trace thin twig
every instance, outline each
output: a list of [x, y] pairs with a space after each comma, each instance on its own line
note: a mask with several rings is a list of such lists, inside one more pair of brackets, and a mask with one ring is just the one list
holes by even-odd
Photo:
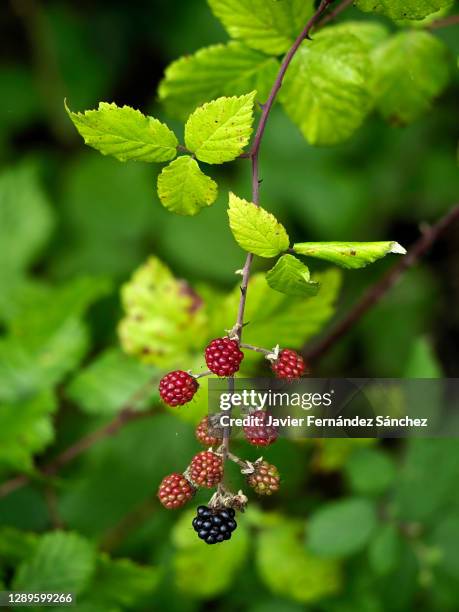
[[407, 254], [395, 265], [376, 283], [365, 292], [362, 297], [348, 313], [319, 343], [305, 351], [305, 356], [308, 361], [316, 361], [350, 330], [364, 315], [370, 308], [380, 301], [383, 296], [390, 290], [406, 270], [414, 266], [420, 257], [424, 255], [441, 234], [455, 222], [459, 220], [459, 204], [455, 204], [453, 208], [434, 225], [424, 231], [420, 237], [409, 250]]
[[347, 8], [352, 5], [354, 0], [343, 0], [336, 8], [331, 11], [321, 19], [317, 25], [318, 28], [321, 28], [328, 23], [332, 21]]
[[447, 17], [436, 20], [427, 25], [427, 29], [432, 30], [457, 25], [459, 24], [459, 15], [451, 15]]
[[242, 348], [267, 355], [271, 354], [274, 351], [254, 346], [249, 344], [241, 343], [240, 346]]

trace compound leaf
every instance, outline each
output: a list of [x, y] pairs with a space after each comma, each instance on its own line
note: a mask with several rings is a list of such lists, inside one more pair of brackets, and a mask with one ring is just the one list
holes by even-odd
[[132, 160], [150, 162], [165, 162], [174, 159], [176, 155], [178, 142], [174, 133], [164, 124], [155, 118], [143, 115], [140, 111], [127, 106], [119, 107], [113, 103], [100, 102], [97, 110], [91, 110], [80, 113], [73, 112], [66, 106], [67, 113], [87, 145], [91, 146], [105, 155], [111, 155], [122, 161]]
[[221, 21], [231, 37], [242, 40], [250, 47], [273, 55], [285, 52], [300, 32], [313, 12], [314, 1], [310, 0], [284, 0], [280, 2], [261, 0], [208, 0], [210, 6], [216, 17]]
[[281, 101], [289, 117], [300, 129], [307, 141], [314, 145], [331, 145], [346, 140], [361, 124], [370, 109], [370, 98], [367, 86], [370, 70], [370, 63], [366, 46], [355, 36], [350, 33], [336, 35], [334, 26], [316, 34], [313, 41], [304, 41], [296, 54], [286, 75], [280, 94]]
[[317, 294], [319, 288], [318, 283], [311, 281], [309, 269], [305, 265], [292, 255], [287, 254], [283, 256], [278, 260], [273, 268], [267, 272], [266, 277], [269, 286], [273, 289], [287, 295], [298, 297], [309, 297]]
[[355, 0], [355, 5], [363, 11], [368, 12], [374, 12], [383, 14], [395, 20], [420, 20], [433, 13], [441, 9], [451, 5], [451, 0]]
[[434, 98], [440, 94], [449, 81], [450, 71], [447, 49], [443, 42], [428, 32], [416, 31], [406, 31], [394, 35], [386, 42], [376, 48], [372, 55], [374, 70], [371, 82], [371, 88], [378, 109], [384, 118], [397, 125], [410, 123], [428, 110]]
[[289, 245], [289, 237], [283, 225], [279, 223], [273, 215], [262, 208], [255, 205], [230, 193], [229, 198], [229, 208], [228, 213], [231, 230], [238, 244], [245, 250], [259, 256], [268, 258], [273, 257], [288, 249]]
[[204, 207], [212, 205], [217, 198], [218, 186], [213, 180], [202, 172], [196, 160], [189, 156], [181, 156], [164, 168], [158, 178], [158, 192], [159, 198], [164, 207], [177, 214], [191, 216], [196, 215]]
[[405, 254], [406, 250], [401, 245], [396, 242], [390, 241], [382, 242], [324, 242], [298, 243], [294, 244], [293, 249], [296, 253], [307, 256], [325, 260], [345, 268], [354, 269], [361, 268], [381, 258], [390, 253], [401, 254]]
[[195, 110], [189, 118], [185, 126], [185, 141], [187, 148], [193, 152], [199, 160], [211, 164], [218, 164], [233, 160], [239, 156], [249, 141], [252, 131], [255, 91], [242, 96], [222, 97], [205, 104]]
[[226, 44], [218, 44], [201, 49], [194, 54], [180, 58], [172, 63], [166, 68], [165, 75], [159, 86], [159, 97], [170, 114], [183, 120], [201, 104], [223, 96], [243, 95], [255, 90], [260, 99], [265, 100], [274, 81], [278, 68], [278, 61], [250, 48], [239, 42], [231, 41]]

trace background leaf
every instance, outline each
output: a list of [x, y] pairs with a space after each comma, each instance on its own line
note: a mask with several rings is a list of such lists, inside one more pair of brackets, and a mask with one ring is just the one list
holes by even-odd
[[287, 115], [297, 125], [308, 142], [314, 145], [332, 145], [343, 141], [350, 137], [361, 124], [370, 108], [370, 101], [366, 85], [370, 72], [370, 64], [365, 45], [356, 37], [350, 34], [335, 35], [333, 26], [315, 34], [313, 41], [304, 41], [293, 59], [285, 78], [280, 94], [280, 98]]
[[376, 48], [372, 54], [372, 60], [374, 68], [371, 80], [371, 89], [376, 101], [376, 106], [385, 119], [396, 125], [409, 123], [417, 119], [430, 108], [432, 101], [441, 93], [448, 83], [450, 75], [450, 69], [447, 48], [440, 40], [428, 32], [418, 31], [399, 32]]
[[243, 95], [256, 89], [258, 98], [265, 100], [273, 83], [279, 66], [277, 61], [273, 58], [247, 47], [241, 42], [231, 41], [226, 44], [213, 45], [199, 50], [195, 53], [178, 59], [168, 66], [158, 91], [160, 99], [169, 113], [183, 120], [200, 105], [222, 96]]
[[326, 504], [311, 516], [307, 529], [307, 545], [313, 552], [326, 557], [345, 557], [361, 550], [367, 543], [376, 525], [376, 517], [374, 507], [367, 499], [350, 498]]
[[366, 12], [374, 12], [381, 13], [390, 17], [395, 20], [400, 19], [408, 19], [419, 20], [438, 10], [451, 4], [450, 0], [360, 0], [356, 0], [355, 4], [362, 10]]

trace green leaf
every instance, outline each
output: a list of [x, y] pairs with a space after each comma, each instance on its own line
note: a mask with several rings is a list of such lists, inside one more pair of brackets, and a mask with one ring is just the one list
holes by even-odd
[[327, 504], [323, 506], [312, 515], [309, 522], [307, 544], [313, 552], [326, 557], [345, 557], [353, 554], [363, 549], [367, 543], [376, 525], [376, 517], [375, 510], [371, 502], [365, 499], [349, 498]]
[[363, 11], [368, 12], [374, 12], [383, 14], [395, 20], [405, 19], [408, 20], [419, 20], [440, 9], [451, 5], [451, 0], [355, 0], [355, 5]]
[[88, 593], [91, 602], [99, 602], [104, 605], [111, 604], [130, 608], [136, 606], [143, 598], [151, 596], [158, 583], [159, 573], [157, 568], [137, 564], [129, 559], [112, 559], [102, 552], [97, 560], [96, 569], [93, 580], [93, 585]]
[[135, 272], [129, 282], [122, 287], [121, 294], [125, 315], [119, 326], [119, 335], [124, 352], [139, 358], [144, 362], [166, 367], [171, 367], [187, 360], [190, 354], [201, 350], [206, 338], [207, 319], [198, 295], [185, 283], [175, 279], [170, 270], [159, 259], [151, 258]]
[[33, 472], [33, 454], [44, 450], [54, 438], [54, 430], [51, 416], [57, 410], [57, 403], [53, 393], [46, 391], [17, 403], [6, 403], [0, 402], [0, 466], [26, 472]]
[[163, 206], [175, 214], [194, 216], [203, 208], [212, 205], [217, 197], [218, 188], [216, 183], [201, 171], [197, 162], [190, 156], [181, 156], [164, 168], [158, 178], [158, 195]]
[[166, 68], [165, 75], [159, 86], [159, 97], [170, 114], [183, 120], [200, 105], [222, 96], [244, 95], [256, 89], [259, 98], [265, 101], [275, 79], [279, 65], [276, 59], [249, 48], [239, 42], [231, 41], [226, 44], [213, 45], [199, 50], [194, 54], [183, 57], [175, 61]]
[[236, 196], [232, 192], [229, 195], [229, 208], [228, 213], [231, 230], [238, 244], [245, 250], [259, 256], [268, 258], [276, 256], [289, 248], [289, 237], [283, 225], [279, 223], [273, 215], [264, 209]]
[[242, 153], [244, 148], [248, 143], [252, 132], [254, 100], [256, 91], [242, 96], [222, 97], [207, 103], [195, 110], [189, 118], [185, 126], [185, 143], [188, 149], [194, 153], [199, 160], [211, 164], [219, 164], [234, 160]]
[[215, 15], [223, 24], [231, 37], [243, 40], [249, 47], [275, 55], [280, 54], [287, 50], [303, 28], [313, 12], [313, 2], [309, 0], [283, 0], [278, 2], [262, 0], [208, 0], [210, 6]]
[[256, 565], [261, 578], [273, 593], [304, 603], [311, 603], [333, 594], [340, 590], [342, 579], [339, 565], [335, 561], [321, 558], [304, 549], [301, 543], [301, 525], [283, 516], [281, 523], [270, 528], [263, 529], [257, 538], [256, 559]]
[[361, 268], [381, 258], [390, 253], [405, 254], [406, 250], [396, 242], [390, 241], [384, 242], [325, 242], [297, 243], [293, 245], [294, 251], [299, 254], [325, 260], [345, 268], [354, 269]]
[[289, 67], [280, 94], [281, 101], [289, 117], [300, 129], [307, 141], [314, 145], [332, 145], [343, 141], [350, 137], [361, 124], [370, 109], [370, 98], [367, 85], [370, 74], [370, 63], [366, 46], [353, 34], [344, 34], [336, 36], [334, 27], [328, 27], [315, 35], [313, 40], [303, 42]]
[[54, 225], [54, 219], [51, 207], [37, 179], [35, 171], [27, 166], [20, 166], [4, 171], [0, 176], [0, 258], [1, 262], [0, 279], [4, 279], [22, 272], [35, 260], [49, 239]]
[[80, 361], [88, 347], [89, 339], [87, 329], [80, 319], [88, 306], [107, 293], [109, 286], [105, 279], [89, 278], [78, 278], [56, 289], [42, 286], [39, 291], [25, 292], [17, 305], [9, 322], [10, 333], [0, 340], [0, 401], [11, 403], [26, 399], [43, 390], [48, 389], [63, 379]]
[[396, 125], [411, 123], [428, 110], [433, 100], [441, 93], [448, 83], [450, 75], [448, 51], [444, 43], [430, 33], [421, 31], [405, 31], [392, 36], [389, 40], [376, 48], [372, 55], [374, 69], [370, 84], [377, 108], [385, 119]]
[[164, 124], [155, 118], [144, 115], [139, 111], [127, 106], [119, 107], [113, 103], [100, 102], [97, 110], [90, 110], [83, 113], [74, 113], [66, 106], [67, 113], [87, 145], [91, 146], [105, 155], [111, 155], [122, 161], [132, 160], [150, 162], [166, 162], [175, 158], [178, 144], [175, 134]]
[[283, 256], [278, 260], [273, 268], [267, 272], [266, 279], [269, 286], [273, 289], [287, 295], [298, 297], [309, 297], [317, 294], [319, 288], [317, 283], [310, 280], [310, 273], [308, 268], [293, 256], [288, 254]]
[[[233, 582], [236, 572], [241, 569], [247, 557], [249, 546], [249, 536], [242, 517], [237, 519], [238, 523], [237, 536], [219, 546], [206, 546], [196, 537], [196, 533], [189, 528], [196, 510], [189, 510], [182, 515], [173, 528], [172, 539], [177, 549], [173, 561], [175, 582], [179, 590], [197, 599], [212, 599], [225, 591]], [[196, 576], [200, 576], [200, 580], [196, 580]]]
[[[83, 409], [87, 414], [108, 415], [114, 415], [129, 402], [133, 396], [153, 378], [153, 369], [127, 356], [118, 349], [108, 349], [75, 377], [67, 388], [67, 395]], [[145, 405], [145, 397], [134, 406], [138, 409]]]
[[395, 479], [396, 473], [394, 464], [390, 457], [380, 450], [371, 448], [365, 448], [359, 450], [351, 455], [345, 466], [345, 472], [348, 480], [354, 492], [359, 494], [370, 495], [379, 495], [385, 492]]
[[388, 524], [381, 527], [370, 543], [368, 552], [370, 564], [375, 573], [381, 576], [386, 575], [390, 573], [397, 568], [400, 555], [400, 536], [396, 526], [392, 524]]
[[40, 591], [51, 592], [66, 591], [80, 594], [88, 585], [95, 568], [95, 549], [91, 543], [75, 533], [56, 531], [43, 536], [31, 557], [25, 561], [18, 567], [13, 583], [15, 590]]

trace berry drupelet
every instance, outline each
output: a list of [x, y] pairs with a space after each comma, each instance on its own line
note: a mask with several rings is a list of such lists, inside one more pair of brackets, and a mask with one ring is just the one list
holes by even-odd
[[163, 506], [168, 509], [173, 509], [181, 507], [193, 497], [195, 493], [195, 489], [185, 477], [183, 474], [173, 473], [164, 478], [159, 486], [158, 497]]
[[237, 525], [236, 521], [234, 520], [235, 512], [233, 508], [213, 509], [206, 506], [199, 506], [197, 509], [197, 516], [192, 520], [192, 525], [199, 538], [203, 540], [208, 544], [214, 544], [222, 542], [231, 538], [232, 532], [236, 529]]
[[170, 406], [179, 406], [188, 403], [193, 397], [198, 389], [199, 386], [195, 378], [186, 372], [181, 370], [177, 370], [169, 373], [162, 378], [159, 384], [159, 389], [160, 395], [164, 402]]
[[272, 365], [272, 369], [277, 378], [292, 380], [299, 378], [307, 371], [303, 357], [294, 351], [289, 349], [283, 349], [279, 354], [278, 358]]
[[222, 377], [230, 376], [239, 370], [240, 364], [244, 356], [236, 340], [225, 337], [212, 340], [207, 347], [205, 351], [205, 357], [208, 368], [214, 373]]

